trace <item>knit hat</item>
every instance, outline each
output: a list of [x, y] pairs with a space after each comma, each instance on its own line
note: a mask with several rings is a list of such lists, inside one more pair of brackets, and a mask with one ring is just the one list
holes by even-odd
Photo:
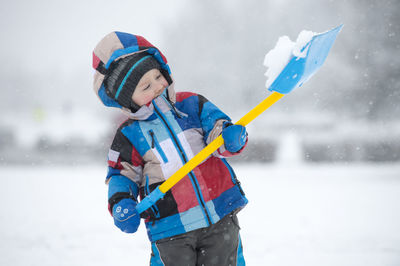
[[135, 103], [131, 99], [135, 89], [142, 76], [150, 70], [153, 69], [157, 69], [161, 70], [161, 67], [157, 60], [151, 55], [146, 52], [139, 52], [120, 59], [111, 64], [106, 74], [104, 82], [107, 95], [117, 101], [122, 106], [129, 108], [133, 111], [137, 111], [140, 107]]

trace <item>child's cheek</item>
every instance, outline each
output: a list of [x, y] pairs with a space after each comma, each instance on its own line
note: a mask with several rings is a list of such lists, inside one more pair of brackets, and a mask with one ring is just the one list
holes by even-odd
[[153, 94], [149, 94], [148, 96], [147, 94], [144, 98], [144, 103], [146, 104], [148, 104], [154, 99], [154, 95]]
[[168, 83], [164, 78], [163, 85], [164, 88], [168, 87], [169, 84]]

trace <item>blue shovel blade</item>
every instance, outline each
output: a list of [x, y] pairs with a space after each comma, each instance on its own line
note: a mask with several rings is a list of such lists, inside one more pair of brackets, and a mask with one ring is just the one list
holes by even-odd
[[312, 38], [310, 42], [306, 44], [303, 50], [308, 48], [307, 55], [303, 58], [293, 56], [286, 66], [274, 81], [269, 88], [270, 91], [275, 91], [284, 94], [291, 92], [294, 89], [301, 86], [305, 82], [322, 66], [335, 40], [343, 25], [341, 25], [331, 30], [317, 35]]

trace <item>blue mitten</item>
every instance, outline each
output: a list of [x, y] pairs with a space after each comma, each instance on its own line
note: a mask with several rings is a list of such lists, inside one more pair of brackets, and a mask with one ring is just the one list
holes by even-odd
[[124, 232], [128, 233], [132, 233], [136, 232], [139, 226], [140, 222], [140, 215], [137, 211], [136, 209], [136, 205], [137, 205], [135, 201], [129, 198], [125, 199], [123, 199], [117, 203], [113, 206], [113, 210], [114, 224]]
[[233, 125], [232, 123], [228, 122], [224, 122], [223, 127], [222, 134], [223, 140], [224, 138], [225, 147], [229, 152], [233, 153], [237, 152], [242, 149], [245, 144], [246, 144], [247, 136], [246, 128], [244, 126], [238, 125]]

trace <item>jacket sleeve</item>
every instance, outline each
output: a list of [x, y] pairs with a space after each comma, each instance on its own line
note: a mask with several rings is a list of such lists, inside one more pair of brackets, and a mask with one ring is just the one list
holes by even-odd
[[[220, 135], [222, 133], [223, 125], [225, 121], [231, 122], [231, 119], [217, 107], [212, 103], [202, 96], [198, 94], [199, 102], [199, 114], [202, 127], [204, 134], [204, 139], [207, 145]], [[243, 151], [244, 147], [240, 150], [238, 152], [232, 153], [226, 150], [224, 145], [223, 145], [212, 154], [212, 155], [220, 158], [224, 158], [233, 156], [239, 154]], [[247, 145], [247, 139], [245, 146]]]
[[142, 180], [143, 160], [137, 151], [127, 138], [123, 134], [120, 127], [116, 134], [108, 154], [108, 173], [106, 179], [106, 184], [108, 184], [108, 208], [111, 214], [113, 206], [121, 200], [125, 198], [131, 198], [136, 201], [139, 193], [139, 188]]

